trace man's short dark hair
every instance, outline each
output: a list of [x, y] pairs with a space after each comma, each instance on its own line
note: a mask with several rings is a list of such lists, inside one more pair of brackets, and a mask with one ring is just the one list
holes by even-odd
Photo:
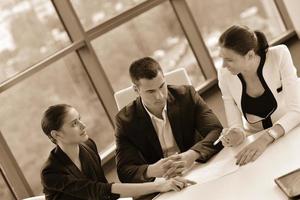
[[129, 70], [131, 79], [134, 84], [137, 85], [139, 80], [144, 78], [150, 80], [156, 77], [159, 71], [162, 72], [162, 68], [161, 67], [157, 61], [150, 57], [145, 57], [135, 61], [130, 65], [130, 69]]

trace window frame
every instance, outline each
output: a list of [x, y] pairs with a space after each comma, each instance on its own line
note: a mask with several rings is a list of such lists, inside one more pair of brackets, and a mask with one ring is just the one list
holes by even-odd
[[[112, 126], [114, 127], [114, 117], [118, 112], [114, 97], [114, 92], [101, 64], [101, 60], [99, 60], [91, 43], [95, 39], [129, 21], [134, 18], [163, 3], [169, 1], [172, 7], [188, 42], [191, 47], [200, 68], [206, 80], [202, 85], [196, 88], [200, 94], [206, 91], [217, 84], [217, 73], [213, 63], [199, 30], [188, 6], [186, 0], [147, 0], [121, 13], [90, 29], [85, 31], [72, 5], [71, 0], [51, 0], [52, 3], [66, 31], [70, 38], [71, 42], [68, 46], [63, 49], [44, 59], [38, 63], [24, 70], [0, 84], [0, 93], [19, 83], [67, 55], [74, 52], [77, 54], [85, 70], [106, 113]], [[22, 172], [8, 146], [0, 131], [0, 157], [3, 174], [14, 194], [18, 198], [23, 198], [34, 195]], [[296, 34], [284, 4], [283, 0], [273, 0], [279, 12], [287, 31], [282, 34], [270, 42], [271, 45], [282, 43], [292, 37]], [[104, 164], [114, 158], [115, 144], [112, 144], [110, 148], [101, 155]]]

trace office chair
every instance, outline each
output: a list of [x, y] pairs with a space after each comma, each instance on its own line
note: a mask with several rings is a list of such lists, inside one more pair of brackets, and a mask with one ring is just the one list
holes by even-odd
[[42, 196], [28, 197], [30, 198], [22, 199], [25, 200], [45, 200], [45, 196], [43, 194]]

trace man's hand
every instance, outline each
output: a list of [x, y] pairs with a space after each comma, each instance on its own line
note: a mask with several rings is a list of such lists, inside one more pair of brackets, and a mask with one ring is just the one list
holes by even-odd
[[172, 174], [172, 172], [175, 173], [176, 169], [180, 167], [182, 164], [182, 162], [180, 162], [180, 156], [177, 154], [176, 154], [169, 157], [161, 159], [155, 163], [148, 166], [147, 170], [146, 175], [147, 178], [154, 177], [166, 177], [165, 174]]
[[184, 161], [185, 164], [184, 169], [185, 170], [189, 169], [192, 165], [199, 157], [200, 156], [199, 153], [193, 150], [189, 150], [185, 152], [184, 152], [178, 155], [182, 158], [179, 160]]
[[195, 161], [195, 160], [199, 158], [199, 153], [193, 150], [189, 150], [180, 154], [175, 154], [176, 158], [179, 156], [179, 160], [173, 163], [172, 167], [165, 173], [163, 177], [168, 178], [176, 177], [177, 176], [181, 176], [183, 172], [189, 169]]
[[182, 155], [177, 153], [173, 155], [169, 157], [167, 157], [174, 161], [170, 166], [168, 170], [164, 173], [163, 177], [167, 179], [172, 178], [177, 176], [181, 176], [183, 171], [185, 170], [185, 162], [186, 161], [182, 160]]
[[236, 163], [238, 165], [244, 165], [257, 159], [265, 150], [269, 144], [271, 144], [274, 139], [266, 132], [257, 139], [256, 140], [245, 147], [235, 156], [237, 160]]
[[149, 166], [147, 170], [146, 175], [148, 178], [153, 177], [163, 177], [167, 179], [182, 175], [183, 171], [184, 171], [190, 168], [195, 161], [195, 160], [199, 158], [199, 153], [193, 150], [189, 150], [180, 154], [175, 154], [166, 158], [164, 158], [153, 164]]

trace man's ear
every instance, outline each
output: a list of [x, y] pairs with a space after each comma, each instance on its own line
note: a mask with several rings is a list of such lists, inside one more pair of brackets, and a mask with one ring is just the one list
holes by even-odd
[[133, 86], [132, 86], [134, 91], [137, 93], [139, 92], [138, 86], [134, 84]]

